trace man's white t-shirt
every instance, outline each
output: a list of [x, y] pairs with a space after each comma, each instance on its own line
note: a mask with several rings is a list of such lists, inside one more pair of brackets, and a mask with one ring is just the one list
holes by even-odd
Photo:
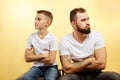
[[60, 42], [59, 46], [60, 56], [65, 55], [70, 55], [72, 59], [78, 60], [79, 61], [92, 55], [93, 55], [95, 50], [100, 48], [105, 47], [104, 40], [102, 36], [101, 37], [100, 33], [93, 31], [89, 34], [88, 35], [83, 43], [81, 44], [74, 39], [72, 33], [63, 38]]
[[[31, 34], [28, 39], [27, 43], [27, 47], [28, 49], [32, 49], [33, 48], [35, 52], [36, 56], [38, 54], [48, 54], [49, 52], [50, 51], [57, 50], [57, 42], [56, 38], [53, 34], [49, 33], [46, 35], [44, 39], [40, 39], [38, 35], [38, 32]], [[40, 66], [49, 66], [49, 65], [36, 61], [33, 63], [33, 66], [39, 67]], [[57, 65], [56, 61], [53, 65]]]

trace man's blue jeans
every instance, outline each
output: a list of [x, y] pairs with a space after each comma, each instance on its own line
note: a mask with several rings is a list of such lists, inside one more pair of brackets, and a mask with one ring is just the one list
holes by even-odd
[[58, 71], [57, 65], [53, 66], [49, 66], [37, 67], [32, 67], [25, 75], [22, 80], [37, 80], [38, 77], [43, 77], [44, 79], [45, 80], [57, 80], [59, 72]]

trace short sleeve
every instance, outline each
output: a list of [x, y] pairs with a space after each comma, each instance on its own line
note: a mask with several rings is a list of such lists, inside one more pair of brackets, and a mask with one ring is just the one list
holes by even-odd
[[59, 44], [59, 50], [60, 56], [65, 55], [70, 55], [69, 50], [67, 46], [68, 46], [66, 41], [65, 40], [61, 40], [61, 42]]
[[102, 35], [101, 34], [97, 34], [96, 39], [97, 37], [95, 44], [95, 49], [99, 49], [100, 48], [105, 47], [105, 43]]
[[57, 50], [57, 41], [56, 37], [53, 37], [50, 42], [50, 47], [49, 45], [50, 49], [51, 50]]
[[30, 35], [27, 40], [27, 43], [26, 48], [31, 49], [32, 47], [31, 40], [32, 42], [32, 37]]

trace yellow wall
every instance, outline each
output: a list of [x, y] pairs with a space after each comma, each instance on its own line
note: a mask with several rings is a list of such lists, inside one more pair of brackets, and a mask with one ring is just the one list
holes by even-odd
[[[34, 27], [34, 18], [36, 14], [36, 11], [42, 9], [46, 9], [52, 12], [54, 16], [54, 20], [52, 24], [49, 28], [49, 32], [50, 31], [56, 35], [58, 39], [58, 41], [65, 35], [71, 32], [72, 28], [69, 21], [69, 11], [74, 8], [77, 7], [82, 7], [86, 8], [89, 15], [92, 29], [93, 29], [99, 32], [104, 36], [106, 44], [108, 55], [107, 65], [106, 70], [116, 71], [120, 73], [120, 46], [120, 36], [119, 38], [120, 32], [120, 5], [120, 0], [0, 0], [0, 80], [15, 80], [17, 76], [28, 70], [31, 65], [30, 63], [25, 63], [24, 60], [24, 52], [26, 44], [26, 40], [29, 35], [34, 32], [35, 32]], [[58, 58], [57, 56], [57, 60], [59, 60]]]

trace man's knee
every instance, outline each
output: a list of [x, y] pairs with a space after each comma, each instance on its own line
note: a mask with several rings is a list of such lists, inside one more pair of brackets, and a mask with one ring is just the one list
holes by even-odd
[[104, 72], [98, 75], [96, 79], [97, 80], [120, 80], [120, 74], [116, 72], [115, 72], [108, 71]]
[[67, 74], [65, 75], [60, 77], [58, 80], [79, 80], [79, 77], [75, 74]]

